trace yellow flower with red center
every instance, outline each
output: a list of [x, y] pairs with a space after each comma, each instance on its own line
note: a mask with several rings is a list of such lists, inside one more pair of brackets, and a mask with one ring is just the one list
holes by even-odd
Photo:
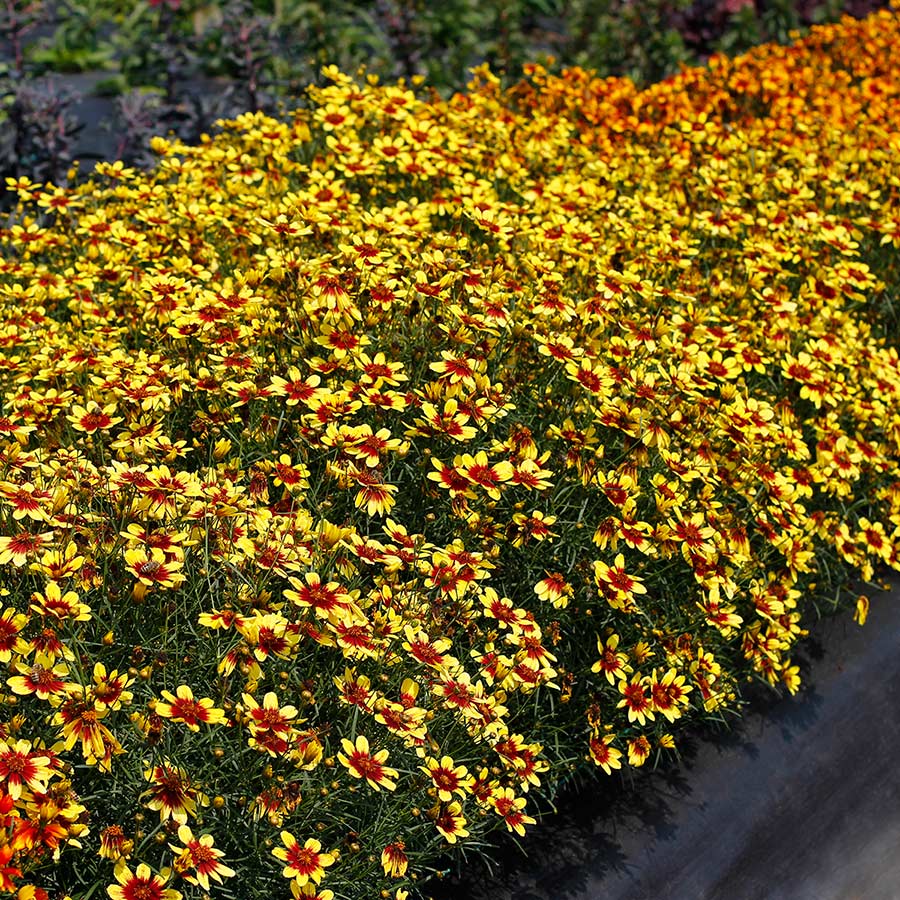
[[0, 564], [12, 563], [17, 568], [24, 566], [30, 556], [34, 556], [48, 544], [53, 538], [53, 532], [48, 532], [36, 534], [27, 531], [23, 531], [11, 536], [0, 536]]
[[243, 693], [243, 701], [247, 715], [246, 722], [251, 733], [249, 745], [274, 757], [280, 756], [287, 752], [291, 745], [290, 740], [294, 733], [293, 722], [298, 714], [297, 708], [290, 705], [280, 706], [277, 695], [270, 691], [264, 695], [262, 707], [250, 693]]
[[659, 678], [656, 668], [653, 670], [650, 681], [650, 694], [654, 709], [665, 717], [669, 722], [673, 722], [682, 715], [689, 701], [687, 695], [693, 688], [685, 683], [685, 676], [679, 674], [675, 668], [670, 668]]
[[153, 873], [148, 865], [142, 863], [138, 865], [135, 872], [130, 869], [124, 859], [120, 859], [115, 866], [114, 875], [118, 884], [107, 886], [107, 893], [112, 900], [181, 900], [182, 894], [177, 890], [166, 887], [170, 874], [169, 870], [163, 869], [158, 875]]
[[100, 720], [107, 716], [109, 710], [80, 685], [72, 685], [69, 689], [70, 696], [60, 703], [52, 719], [53, 724], [62, 726], [62, 733], [65, 749], [72, 749], [80, 740], [82, 753], [88, 762], [98, 762], [107, 760], [109, 754], [120, 753], [122, 749], [114, 736]]
[[66, 417], [75, 430], [89, 435], [106, 430], [123, 421], [123, 418], [114, 416], [117, 409], [116, 403], [112, 403], [102, 407], [97, 402], [92, 400], [84, 406], [73, 404], [71, 413]]
[[652, 748], [649, 740], [645, 735], [640, 735], [627, 741], [628, 761], [632, 766], [639, 767], [645, 763], [649, 756]]
[[64, 595], [56, 581], [51, 581], [46, 586], [43, 593], [33, 593], [31, 599], [30, 609], [40, 616], [56, 618], [62, 620], [67, 619], [80, 622], [89, 621], [92, 616], [90, 607], [81, 601], [77, 593], [73, 591], [67, 591]]
[[615, 558], [612, 567], [601, 560], [597, 560], [593, 563], [595, 583], [612, 608], [627, 612], [634, 611], [634, 594], [646, 594], [647, 589], [639, 578], [626, 572], [624, 555], [620, 552]]
[[452, 397], [445, 400], [443, 410], [439, 410], [432, 402], [422, 402], [421, 410], [423, 417], [415, 420], [417, 426], [411, 432], [427, 437], [436, 434], [442, 434], [454, 440], [462, 442], [470, 440], [476, 436], [478, 429], [468, 424], [470, 416], [460, 410], [458, 399]]
[[76, 543], [71, 541], [66, 546], [60, 549], [47, 549], [42, 555], [38, 563], [33, 563], [31, 568], [53, 581], [60, 581], [75, 576], [81, 571], [85, 561], [84, 556], [80, 555]]
[[534, 587], [534, 591], [542, 601], [551, 603], [554, 607], [559, 609], [564, 608], [568, 605], [570, 597], [574, 594], [574, 588], [570, 585], [562, 574], [557, 572], [548, 572], [545, 578], [539, 581]]
[[103, 662], [95, 662], [92, 674], [93, 685], [91, 690], [98, 709], [107, 708], [114, 710], [121, 708], [124, 704], [129, 704], [133, 698], [133, 693], [126, 689], [133, 683], [134, 679], [115, 670], [108, 672]]
[[18, 801], [24, 788], [34, 791], [45, 791], [52, 773], [50, 757], [32, 749], [32, 744], [28, 741], [20, 739], [13, 743], [8, 739], [0, 742], [0, 784], [5, 785], [5, 790], [14, 801]]
[[525, 826], [537, 822], [534, 818], [523, 812], [527, 802], [525, 797], [516, 797], [512, 788], [506, 787], [500, 789], [493, 794], [490, 802], [497, 814], [503, 818], [508, 830], [524, 837], [525, 831]]
[[452, 500], [456, 500], [460, 498], [474, 499], [475, 495], [472, 489], [472, 483], [455, 465], [451, 466], [436, 458], [432, 458], [432, 464], [436, 471], [428, 472], [427, 479], [437, 482], [440, 487], [449, 491], [449, 495]]
[[449, 803], [439, 803], [434, 813], [434, 822], [437, 829], [448, 843], [455, 844], [461, 838], [468, 837], [470, 833], [466, 828], [467, 821], [463, 814], [462, 807], [456, 800]]
[[178, 830], [178, 837], [184, 847], [180, 848], [170, 844], [170, 848], [178, 855], [174, 864], [175, 871], [183, 877], [188, 883], [198, 885], [206, 891], [210, 890], [210, 878], [220, 883], [225, 879], [233, 876], [237, 873], [222, 861], [223, 852], [213, 846], [214, 842], [212, 835], [206, 834], [196, 838], [188, 825], [181, 825]]
[[597, 636], [597, 648], [601, 656], [592, 666], [591, 671], [595, 673], [603, 672], [610, 685], [614, 684], [617, 679], [622, 679], [633, 670], [628, 663], [628, 658], [626, 654], [618, 650], [620, 638], [618, 634], [613, 633], [608, 636], [605, 642], [601, 636]]
[[171, 588], [176, 587], [184, 582], [186, 577], [180, 570], [182, 566], [181, 561], [167, 561], [163, 552], [155, 549], [149, 552], [145, 547], [137, 547], [124, 550], [124, 557], [128, 570], [136, 576], [141, 584], [152, 587]]
[[454, 468], [466, 479], [473, 484], [482, 488], [492, 500], [500, 500], [501, 484], [510, 481], [514, 473], [514, 466], [507, 460], [489, 463], [488, 457], [485, 451], [478, 451], [474, 457], [468, 454], [464, 454], [454, 459]]
[[154, 710], [158, 715], [184, 724], [192, 731], [199, 731], [200, 724], [223, 724], [227, 721], [224, 711], [215, 707], [214, 701], [208, 698], [203, 698], [196, 700], [190, 687], [186, 685], [180, 685], [176, 690], [175, 695], [168, 691], [164, 690], [160, 693], [166, 702], [157, 702]]
[[464, 797], [471, 787], [472, 777], [464, 765], [456, 766], [452, 757], [445, 755], [439, 761], [432, 757], [426, 757], [424, 765], [419, 768], [430, 777], [436, 791], [438, 799], [445, 802], [451, 802], [454, 792]]
[[186, 771], [164, 760], [146, 770], [144, 774], [146, 779], [151, 782], [150, 788], [142, 794], [148, 808], [159, 812], [161, 822], [171, 819], [180, 824], [186, 824], [189, 816], [196, 816], [198, 804], [204, 806], [208, 804], [208, 799], [192, 782]]
[[385, 765], [390, 753], [383, 749], [375, 753], [371, 752], [368, 740], [364, 735], [358, 735], [354, 744], [344, 737], [341, 742], [343, 752], [338, 754], [338, 759], [341, 764], [346, 767], [351, 775], [356, 778], [363, 779], [375, 790], [385, 789], [391, 791], [395, 790], [396, 782], [392, 780], [398, 776], [398, 771]]
[[134, 846], [134, 841], [128, 838], [120, 825], [115, 824], [105, 827], [101, 833], [100, 848], [98, 852], [98, 856], [116, 861], [130, 856]]
[[0, 663], [6, 664], [10, 662], [13, 653], [20, 655], [24, 653], [27, 647], [26, 643], [20, 635], [28, 620], [26, 615], [18, 612], [13, 608], [6, 608], [0, 618]]
[[359, 509], [365, 509], [369, 516], [383, 515], [391, 511], [396, 502], [394, 495], [398, 492], [398, 487], [384, 482], [378, 473], [365, 469], [354, 473], [353, 477], [359, 488], [355, 497], [355, 506]]
[[6, 504], [13, 508], [13, 519], [18, 521], [26, 517], [36, 522], [44, 522], [50, 519], [50, 509], [53, 499], [53, 494], [46, 490], [39, 488], [30, 482], [21, 483], [0, 482], [0, 493]]
[[34, 694], [41, 700], [47, 700], [54, 696], [65, 693], [67, 683], [62, 679], [69, 674], [68, 666], [63, 662], [56, 662], [55, 657], [39, 652], [31, 666], [24, 662], [17, 662], [13, 668], [20, 674], [7, 679], [6, 683], [15, 694], [25, 696]]
[[647, 681], [640, 673], [635, 673], [630, 683], [624, 679], [618, 681], [618, 689], [623, 698], [617, 703], [617, 708], [626, 708], [629, 722], [636, 722], [640, 725], [644, 725], [647, 720], [653, 721], [654, 717], [653, 704]]
[[300, 608], [311, 608], [316, 616], [324, 619], [339, 618], [342, 611], [353, 609], [354, 605], [350, 594], [338, 583], [333, 581], [323, 582], [318, 573], [309, 571], [304, 576], [304, 581], [292, 576], [288, 579], [294, 590], [289, 589], [284, 591], [284, 597]]
[[591, 759], [609, 775], [613, 769], [621, 769], [622, 752], [611, 745], [615, 739], [615, 735], [607, 735], [601, 736], [595, 732], [589, 739], [589, 747]]
[[402, 877], [406, 873], [408, 866], [408, 857], [405, 851], [405, 843], [400, 840], [388, 844], [383, 849], [381, 855], [381, 862], [385, 875], [392, 878]]
[[325, 869], [334, 864], [337, 858], [335, 853], [323, 852], [321, 843], [313, 838], [307, 839], [303, 845], [288, 831], [284, 829], [280, 836], [284, 846], [272, 849], [272, 855], [286, 864], [281, 871], [284, 877], [293, 879], [296, 884], [302, 888], [310, 881], [318, 886], [325, 874]]

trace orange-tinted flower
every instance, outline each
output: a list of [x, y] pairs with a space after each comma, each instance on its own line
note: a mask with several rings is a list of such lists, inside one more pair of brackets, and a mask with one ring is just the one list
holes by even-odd
[[22, 876], [22, 870], [9, 864], [15, 852], [15, 848], [8, 844], [0, 847], [0, 890], [11, 893], [16, 889], [15, 879]]

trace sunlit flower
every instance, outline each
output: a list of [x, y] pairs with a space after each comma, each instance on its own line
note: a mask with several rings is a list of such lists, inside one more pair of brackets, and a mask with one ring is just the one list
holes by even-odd
[[396, 787], [396, 782], [392, 780], [396, 778], [398, 774], [396, 770], [385, 765], [389, 755], [388, 750], [381, 750], [375, 753], [371, 753], [368, 739], [363, 735], [358, 735], [354, 744], [345, 738], [340, 741], [344, 752], [338, 754], [338, 761], [347, 768], [351, 775], [357, 778], [364, 779], [374, 789], [379, 791], [382, 787], [392, 792]]
[[67, 418], [75, 430], [89, 434], [93, 434], [98, 431], [106, 430], [123, 421], [122, 417], [115, 416], [116, 404], [112, 403], [102, 407], [94, 401], [89, 401], [86, 406], [73, 405], [71, 414]]
[[38, 653], [34, 661], [31, 665], [24, 662], [15, 663], [15, 670], [21, 674], [6, 679], [6, 683], [15, 694], [22, 695], [35, 695], [42, 700], [46, 700], [55, 695], [64, 694], [66, 687], [66, 682], [62, 679], [69, 674], [69, 667], [63, 662], [57, 662], [55, 658], [43, 653]]
[[198, 731], [200, 724], [223, 724], [226, 720], [224, 711], [215, 707], [214, 701], [208, 698], [195, 699], [192, 691], [188, 685], [181, 685], [176, 690], [175, 695], [168, 691], [160, 692], [166, 702], [157, 702], [155, 706], [155, 712], [162, 717], [183, 723], [192, 731]]
[[26, 616], [12, 608], [6, 608], [0, 618], [0, 663], [9, 663], [13, 653], [22, 654], [25, 650], [27, 645], [21, 636], [21, 632], [28, 620]]
[[449, 803], [453, 798], [453, 793], [457, 793], [464, 798], [471, 785], [472, 780], [465, 766], [454, 764], [452, 757], [444, 755], [440, 760], [430, 757], [425, 758], [425, 764], [419, 768], [429, 776], [437, 792], [438, 799]]
[[180, 824], [186, 824], [189, 816], [196, 816], [198, 803], [204, 805], [208, 802], [207, 798], [193, 785], [191, 779], [184, 770], [164, 761], [147, 769], [144, 774], [152, 786], [141, 796], [146, 798], [146, 806], [150, 809], [159, 811], [161, 822], [170, 818]]
[[34, 791], [44, 791], [51, 775], [50, 758], [38, 751], [33, 750], [30, 742], [21, 739], [11, 744], [10, 740], [0, 742], [0, 781], [5, 785], [5, 789], [14, 801], [19, 800], [24, 787]]
[[334, 864], [337, 856], [328, 852], [322, 852], [322, 845], [317, 839], [309, 838], [302, 846], [289, 831], [282, 831], [280, 836], [284, 846], [272, 849], [272, 855], [286, 864], [282, 871], [284, 877], [293, 879], [301, 888], [309, 882], [319, 884], [325, 875], [325, 869]]
[[174, 863], [174, 870], [189, 883], [198, 885], [206, 891], [210, 890], [209, 878], [220, 883], [225, 879], [233, 876], [237, 873], [222, 861], [224, 853], [213, 846], [214, 840], [212, 835], [204, 834], [196, 838], [188, 825], [181, 825], [178, 829], [178, 838], [184, 846], [181, 848], [170, 844], [171, 849], [178, 854]]
[[131, 871], [124, 859], [120, 859], [116, 864], [114, 874], [118, 885], [111, 885], [107, 887], [107, 892], [112, 900], [180, 900], [182, 894], [177, 890], [166, 887], [170, 872], [164, 869], [159, 875], [154, 874], [148, 865], [142, 863], [138, 865], [135, 872]]

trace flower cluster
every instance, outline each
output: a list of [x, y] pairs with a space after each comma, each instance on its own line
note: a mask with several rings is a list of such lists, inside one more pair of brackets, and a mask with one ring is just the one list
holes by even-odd
[[598, 80], [577, 69], [555, 78], [536, 65], [507, 93], [487, 69], [450, 101], [334, 71], [287, 122], [247, 113], [195, 147], [157, 138], [158, 167], [148, 175], [107, 163], [71, 190], [17, 180], [18, 218], [4, 231], [0, 261], [0, 661], [5, 665], [0, 732], [0, 890], [134, 898], [198, 898], [240, 882], [241, 897], [404, 897], [425, 880], [439, 854], [481, 844], [493, 829], [522, 834], [560, 780], [581, 765], [608, 773], [673, 752], [681, 727], [737, 709], [746, 678], [797, 691], [800, 672], [791, 654], [812, 618], [853, 579], [900, 563], [900, 359], [892, 303], [900, 242], [900, 85], [892, 62], [900, 16], [888, 12], [819, 29], [790, 48], [768, 46], [638, 91], [628, 80]]

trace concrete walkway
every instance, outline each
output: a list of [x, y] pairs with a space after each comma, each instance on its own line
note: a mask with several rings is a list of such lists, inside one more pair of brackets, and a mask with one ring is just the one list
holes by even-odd
[[777, 701], [764, 711], [748, 711], [740, 728], [724, 739], [697, 741], [686, 747], [683, 765], [638, 779], [634, 790], [618, 790], [601, 797], [596, 786], [561, 801], [560, 814], [532, 831], [524, 844], [528, 855], [505, 853], [501, 869], [488, 879], [471, 872], [465, 881], [449, 879], [433, 892], [436, 900], [900, 900], [900, 579], [889, 594], [874, 594], [868, 623], [862, 629], [846, 617], [821, 624], [806, 647], [805, 687], [797, 697]]

